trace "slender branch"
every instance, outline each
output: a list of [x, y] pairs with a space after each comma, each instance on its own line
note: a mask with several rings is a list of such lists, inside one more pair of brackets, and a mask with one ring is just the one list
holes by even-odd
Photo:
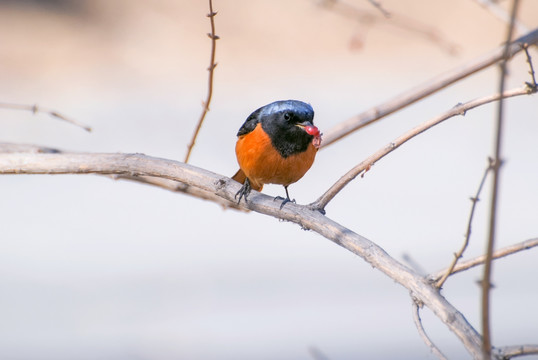
[[43, 113], [48, 115], [53, 118], [59, 119], [81, 128], [88, 132], [92, 132], [92, 128], [89, 126], [67, 117], [57, 111], [46, 108], [39, 107], [37, 104], [31, 105], [20, 104], [4, 103], [0, 103], [0, 108], [3, 108], [16, 110], [31, 111], [34, 115], [38, 113]]
[[[253, 191], [249, 197], [249, 202], [239, 204], [244, 208], [280, 219], [298, 224], [304, 229], [310, 229], [357, 255], [374, 267], [410, 291], [413, 297], [429, 308], [459, 339], [473, 358], [478, 359], [481, 355], [481, 337], [459, 311], [451, 304], [423, 277], [394, 259], [376, 244], [307, 206], [289, 203], [281, 209], [279, 203], [269, 196]], [[234, 201], [234, 197], [241, 185], [224, 176], [187, 164], [175, 161], [155, 158], [139, 154], [94, 154], [74, 153], [52, 154], [14, 153], [10, 154], [0, 154], [0, 174], [114, 174], [134, 176], [151, 176], [174, 180], [211, 192], [229, 201]]]
[[[496, 250], [492, 255], [492, 259], [498, 259], [521, 251], [530, 249], [538, 246], [538, 238], [534, 238], [521, 242]], [[464, 261], [459, 262], [454, 268], [451, 274], [455, 274], [483, 264], [484, 264], [486, 258], [485, 254], [472, 259]], [[439, 271], [427, 277], [433, 282], [437, 282], [448, 270], [448, 268]]]
[[536, 81], [534, 68], [533, 66], [532, 59], [529, 53], [528, 48], [529, 45], [525, 43], [525, 44], [522, 45], [524, 51], [526, 55], [526, 60], [529, 65], [529, 73], [531, 76], [532, 82], [526, 84], [532, 88], [536, 89], [538, 85]]
[[[490, 66], [499, 62], [504, 57], [504, 47], [500, 47], [493, 51], [439, 76], [430, 80], [415, 88], [411, 89], [392, 99], [359, 114], [337, 125], [325, 132], [323, 142], [321, 146], [323, 148], [339, 140], [355, 131], [422, 99], [458, 81]], [[516, 40], [509, 46], [509, 57], [513, 56], [523, 49], [523, 44], [527, 44], [527, 46], [538, 44], [538, 28]]]
[[414, 300], [412, 304], [413, 310], [413, 319], [419, 333], [419, 334], [427, 346], [430, 348], [431, 352], [439, 358], [445, 360], [447, 360], [447, 358], [440, 350], [431, 340], [426, 333], [421, 320], [419, 304]]
[[494, 348], [493, 351], [494, 355], [504, 360], [510, 359], [514, 357], [530, 355], [534, 355], [538, 354], [538, 344], [528, 344], [524, 345], [519, 345], [507, 346], [498, 348]]
[[477, 203], [478, 203], [480, 194], [488, 174], [493, 168], [493, 163], [491, 159], [490, 159], [488, 167], [486, 168], [484, 172], [478, 188], [476, 192], [475, 196], [470, 198], [472, 204], [467, 226], [464, 243], [461, 248], [458, 252], [454, 254], [454, 258], [443, 277], [436, 283], [437, 288], [441, 288], [446, 280], [452, 273], [459, 259], [461, 258], [469, 243], [471, 233], [472, 223], [473, 218]]
[[[482, 284], [482, 328], [483, 344], [482, 349], [484, 359], [491, 359], [491, 354], [492, 344], [490, 328], [490, 295], [492, 268], [492, 257], [495, 244], [497, 217], [497, 208], [500, 177], [501, 155], [501, 144], [503, 132], [503, 108], [504, 102], [501, 97], [498, 105], [495, 140], [495, 147], [493, 161], [493, 183], [491, 193], [489, 231], [486, 253], [486, 259]], [[503, 59], [500, 64], [500, 68], [499, 93], [503, 93], [505, 88], [506, 70], [510, 52], [510, 43], [512, 38], [519, 0], [513, 0], [510, 21], [508, 28], [505, 46], [504, 48]]]
[[211, 102], [213, 90], [213, 84], [214, 70], [217, 65], [215, 62], [216, 46], [216, 40], [220, 39], [215, 33], [215, 27], [214, 18], [218, 12], [213, 12], [212, 0], [209, 0], [209, 8], [210, 12], [206, 16], [209, 17], [211, 26], [211, 33], [207, 34], [211, 40], [211, 45], [210, 64], [208, 68], [209, 75], [208, 76], [208, 88], [206, 100], [203, 103], [203, 109], [200, 117], [194, 131], [191, 141], [188, 146], [186, 155], [184, 161], [186, 163], [188, 163], [191, 153], [196, 141], [197, 137], [207, 113], [210, 109], [209, 107]]
[[360, 174], [367, 171], [378, 161], [409, 140], [432, 127], [452, 117], [459, 115], [465, 115], [466, 112], [479, 106], [499, 100], [501, 98], [506, 98], [534, 93], [532, 92], [536, 91], [525, 87], [503, 92], [502, 96], [497, 94], [473, 100], [463, 104], [458, 104], [447, 112], [425, 122], [405, 133], [370, 156], [349, 171], [327, 190], [323, 195], [310, 205], [311, 207], [322, 211], [326, 206], [347, 184], [353, 180]]

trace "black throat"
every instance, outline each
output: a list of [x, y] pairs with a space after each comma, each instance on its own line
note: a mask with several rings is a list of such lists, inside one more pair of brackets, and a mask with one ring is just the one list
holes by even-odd
[[268, 134], [275, 149], [279, 152], [282, 157], [286, 158], [292, 155], [306, 151], [309, 145], [313, 141], [313, 136], [308, 134], [305, 130], [295, 124], [289, 123], [282, 118], [282, 114], [274, 114], [274, 117], [272, 116], [262, 120], [261, 125], [264, 131]]

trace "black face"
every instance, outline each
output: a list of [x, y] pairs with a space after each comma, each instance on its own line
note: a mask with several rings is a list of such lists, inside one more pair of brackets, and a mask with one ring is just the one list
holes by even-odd
[[271, 139], [273, 145], [284, 158], [297, 153], [304, 152], [312, 141], [314, 137], [305, 131], [304, 126], [309, 125], [313, 125], [314, 112], [310, 105], [299, 101], [290, 100], [286, 101], [281, 101], [270, 104], [260, 109], [259, 117], [262, 127]]

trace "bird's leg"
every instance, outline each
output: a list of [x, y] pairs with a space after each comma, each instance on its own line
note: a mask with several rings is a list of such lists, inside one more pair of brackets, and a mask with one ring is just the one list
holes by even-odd
[[243, 198], [244, 196], [245, 202], [247, 202], [247, 198], [250, 193], [251, 189], [252, 190], [249, 179], [247, 177], [244, 182], [242, 187], [240, 189], [236, 194], [234, 198], [235, 198], [236, 200], [239, 195], [239, 199], [237, 203], [238, 205], [240, 202], [242, 197]]
[[296, 202], [295, 199], [291, 200], [289, 196], [288, 189], [288, 185], [284, 185], [285, 190], [286, 194], [286, 198], [285, 199], [279, 196], [275, 197], [274, 201], [275, 200], [280, 199], [282, 200], [281, 206], [280, 204], [280, 209], [282, 209], [285, 204], [289, 202], [295, 203]]

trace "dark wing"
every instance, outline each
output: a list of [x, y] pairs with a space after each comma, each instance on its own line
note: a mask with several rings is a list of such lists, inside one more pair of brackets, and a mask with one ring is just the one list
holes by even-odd
[[262, 107], [253, 112], [246, 120], [238, 131], [237, 136], [241, 136], [249, 133], [253, 131], [256, 127], [259, 122], [260, 122], [259, 118], [259, 114], [263, 108], [264, 107]]

